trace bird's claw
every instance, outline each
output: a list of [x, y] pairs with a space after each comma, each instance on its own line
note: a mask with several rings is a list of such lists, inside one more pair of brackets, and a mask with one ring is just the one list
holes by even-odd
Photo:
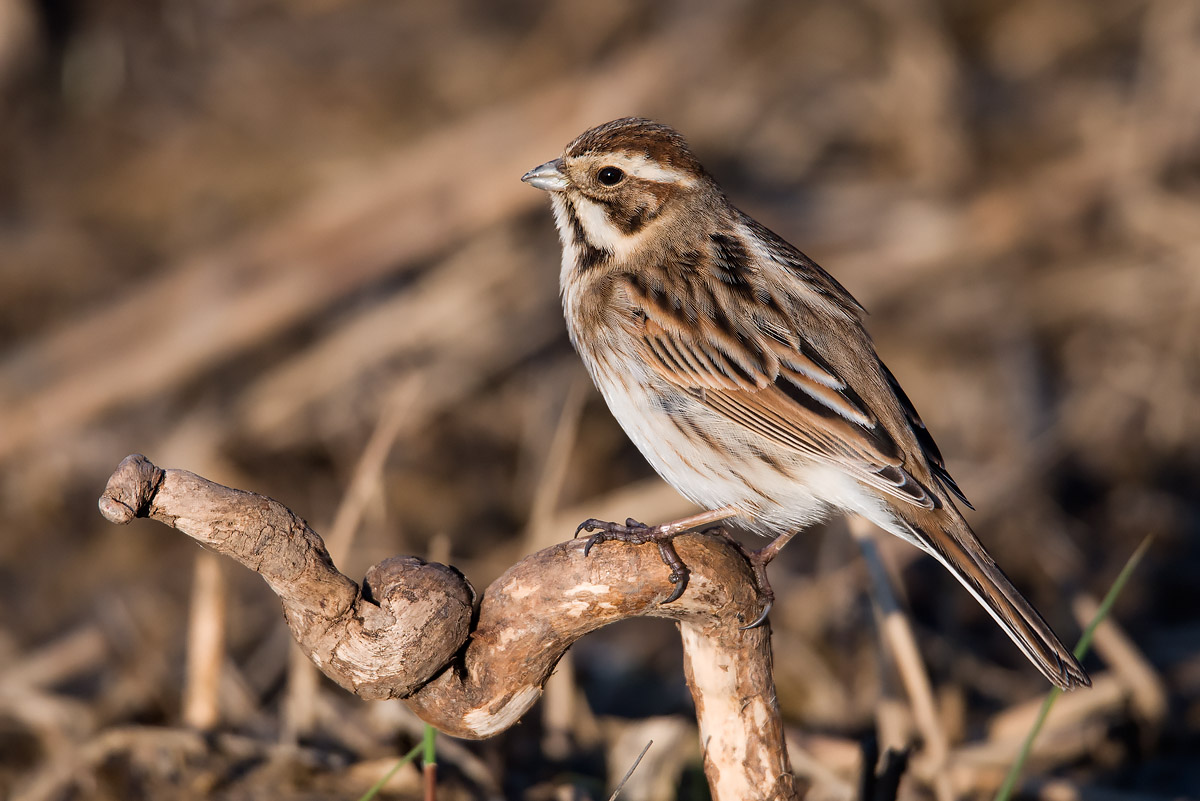
[[687, 587], [691, 571], [677, 554], [672, 541], [668, 540], [658, 542], [661, 559], [672, 569], [669, 579], [675, 587], [671, 595], [666, 598], [662, 603], [670, 603], [679, 599]]
[[593, 546], [611, 540], [626, 542], [635, 545], [651, 543], [657, 544], [662, 560], [672, 570], [668, 578], [674, 586], [673, 591], [662, 603], [670, 603], [679, 599], [687, 587], [691, 572], [679, 556], [673, 545], [673, 539], [682, 532], [668, 532], [659, 527], [651, 527], [632, 518], [627, 518], [624, 524], [591, 518], [580, 523], [576, 530], [575, 537], [584, 531], [593, 532], [584, 544], [583, 555], [587, 558]]
[[573, 538], [577, 538], [585, 530], [589, 532], [594, 531], [603, 526], [604, 522], [594, 518], [590, 518], [585, 520], [578, 525]]
[[747, 625], [740, 627], [740, 630], [750, 630], [762, 626], [767, 620], [774, 603], [775, 595], [767, 576], [766, 567], [778, 553], [778, 548], [772, 547], [773, 543], [757, 551], [743, 552], [750, 564], [755, 582], [759, 591], [759, 596], [763, 603], [763, 609], [755, 619]]
[[763, 625], [767, 620], [770, 612], [773, 606], [773, 599], [769, 599], [764, 606], [762, 611], [755, 620], [748, 624], [738, 629], [744, 631], [754, 629]]

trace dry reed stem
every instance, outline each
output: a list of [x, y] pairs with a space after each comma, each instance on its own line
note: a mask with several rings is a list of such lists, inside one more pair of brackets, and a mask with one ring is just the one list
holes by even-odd
[[[421, 388], [421, 382], [413, 380], [400, 385], [387, 404], [352, 473], [351, 479], [337, 508], [327, 541], [330, 557], [334, 563], [345, 563], [353, 546], [354, 538], [372, 493], [376, 491], [389, 452], [405, 424], [408, 410]], [[311, 733], [316, 721], [316, 696], [319, 692], [319, 682], [315, 667], [302, 651], [293, 647], [289, 651], [287, 684], [282, 716], [281, 742], [296, 743], [300, 737]]]
[[10, 801], [51, 801], [62, 798], [73, 788], [85, 797], [95, 788], [93, 776], [108, 761], [120, 757], [148, 763], [165, 762], [179, 764], [201, 759], [206, 753], [216, 750], [227, 754], [241, 761], [277, 759], [308, 767], [329, 770], [336, 761], [320, 750], [281, 746], [255, 738], [225, 733], [216, 734], [211, 738], [196, 730], [155, 726], [122, 726], [105, 729], [77, 746], [62, 749], [41, 769], [16, 788]]
[[[555, 540], [546, 522], [554, 512], [574, 446], [586, 394], [583, 382], [577, 378], [568, 388], [543, 462], [542, 469], [530, 507], [525, 534], [526, 550], [533, 551], [552, 544]], [[544, 686], [542, 747], [547, 756], [556, 760], [566, 759], [572, 747], [571, 739], [580, 713], [590, 715], [590, 710], [579, 710], [587, 704], [578, 692], [572, 654], [568, 651], [559, 662], [556, 670], [548, 679]]]
[[584, 404], [590, 390], [581, 377], [576, 377], [567, 390], [552, 437], [546, 452], [527, 520], [524, 547], [531, 551], [545, 547], [558, 540], [555, 534], [563, 529], [553, 525], [562, 486], [566, 478], [569, 461], [574, 449]]
[[220, 689], [222, 670], [225, 659], [225, 626], [226, 604], [222, 559], [216, 554], [206, 551], [199, 554], [194, 562], [192, 594], [189, 609], [187, 660], [181, 716], [185, 724], [206, 731], [216, 726], [220, 718]]
[[[1046, 721], [1043, 733], [1038, 742], [1045, 743], [1053, 739], [1055, 733], [1079, 727], [1087, 721], [1101, 718], [1118, 709], [1129, 700], [1129, 691], [1110, 671], [1093, 675], [1093, 683], [1087, 692], [1065, 693], [1057, 700]], [[1040, 696], [1021, 703], [1015, 704], [992, 718], [988, 726], [989, 740], [993, 742], [1006, 743], [1022, 740], [1028, 733], [1039, 715], [1044, 698]]]
[[29, 688], [54, 686], [94, 666], [108, 656], [109, 650], [104, 635], [94, 622], [69, 631], [47, 645], [23, 655], [21, 660], [5, 667], [0, 673], [0, 694], [14, 694]]
[[[1165, 723], [1168, 712], [1168, 694], [1164, 681], [1114, 617], [1109, 614], [1096, 628], [1093, 634], [1093, 648], [1127, 689], [1138, 720], [1145, 727], [1143, 745], [1150, 747]], [[1081, 593], [1074, 599], [1073, 608], [1081, 627], [1086, 627], [1095, 618], [1099, 605], [1095, 598]]]
[[[39, 443], [68, 436], [106, 411], [168, 389], [257, 342], [264, 341], [333, 300], [387, 274], [411, 268], [447, 246], [538, 206], [544, 200], [516, 179], [528, 166], [546, 160], [545, 140], [565, 143], [594, 121], [594, 108], [608, 104], [618, 90], [626, 103], [636, 104], [664, 90], [666, 64], [688, 43], [680, 40], [632, 51], [604, 78], [573, 75], [478, 113], [400, 150], [390, 162], [316, 194], [310, 201], [275, 224], [224, 247], [190, 257], [133, 289], [122, 299], [29, 344], [0, 361], [0, 385], [15, 390], [0, 397], [0, 414], [8, 423], [0, 432], [0, 462]], [[447, 171], [452, 166], [454, 174], [472, 176], [470, 181], [455, 180]], [[527, 136], [530, 130], [540, 131], [547, 139]]]
[[914, 721], [923, 738], [925, 758], [921, 773], [933, 785], [939, 801], [952, 801], [954, 794], [945, 767], [949, 752], [949, 744], [941, 725], [928, 675], [909, 621], [899, 602], [874, 540], [875, 526], [857, 515], [849, 518], [850, 530], [861, 549], [871, 578], [871, 594], [878, 611], [881, 635], [894, 659], [911, 705]]
[[353, 547], [355, 537], [372, 494], [379, 491], [381, 477], [389, 454], [399, 435], [411, 425], [409, 414], [411, 407], [424, 389], [419, 379], [402, 383], [384, 406], [383, 411], [352, 472], [350, 482], [344, 492], [331, 524], [327, 545], [333, 563], [345, 562]]

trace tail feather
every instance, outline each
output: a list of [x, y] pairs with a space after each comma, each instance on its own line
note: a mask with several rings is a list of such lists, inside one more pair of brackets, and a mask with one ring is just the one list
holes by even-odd
[[924, 520], [917, 521], [918, 515], [906, 510], [901, 521], [913, 540], [945, 566], [990, 614], [1032, 663], [1053, 683], [1064, 690], [1091, 685], [1091, 681], [1084, 669], [1030, 603], [1020, 594], [986, 551], [965, 522], [958, 515], [947, 516], [945, 510], [920, 515]]

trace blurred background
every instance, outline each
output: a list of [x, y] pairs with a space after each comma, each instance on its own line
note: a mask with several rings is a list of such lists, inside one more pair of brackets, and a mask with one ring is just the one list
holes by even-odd
[[[518, 181], [584, 129], [617, 116], [646, 115], [678, 127], [736, 204], [809, 253], [864, 303], [879, 351], [912, 397], [977, 511], [967, 516], [1006, 571], [1070, 643], [1141, 540], [1155, 537], [1088, 664], [1097, 688], [1066, 697], [1036, 752], [1024, 794], [1055, 799], [1162, 799], [1200, 795], [1200, 358], [1200, 4], [1175, 0], [850, 0], [633, 3], [347, 0], [0, 0], [0, 796], [16, 799], [356, 799], [421, 732], [399, 702], [361, 702], [297, 663], [276, 600], [254, 573], [206, 555], [182, 534], [143, 520], [121, 529], [102, 521], [94, 505], [110, 473], [128, 452], [281, 500], [328, 537], [339, 565], [352, 578], [397, 552], [452, 562], [481, 590], [519, 557], [569, 537], [581, 518], [666, 520], [689, 509], [653, 475], [608, 414], [567, 342], [556, 295], [559, 249], [545, 195]], [[484, 743], [439, 742], [444, 798], [604, 798], [648, 739], [656, 741], [626, 799], [705, 798], [695, 723], [670, 624], [638, 620], [594, 634], [574, 647], [539, 705], [515, 729]], [[775, 666], [796, 769], [815, 798], [851, 798], [865, 735], [920, 744], [903, 691], [878, 640], [862, 556], [838, 520], [793, 542], [773, 566]], [[1048, 686], [951, 577], [898, 541], [883, 552], [901, 585], [932, 684], [956, 794], [989, 797]], [[931, 798], [935, 781], [912, 768], [901, 796]], [[397, 799], [418, 795], [416, 772], [401, 771], [386, 792]]]

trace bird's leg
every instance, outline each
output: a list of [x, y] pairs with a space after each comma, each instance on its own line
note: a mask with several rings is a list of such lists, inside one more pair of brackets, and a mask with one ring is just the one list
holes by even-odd
[[774, 592], [767, 578], [766, 567], [778, 554], [783, 547], [800, 529], [794, 529], [776, 537], [764, 547], [755, 551], [745, 552], [746, 557], [750, 563], [754, 577], [759, 589], [759, 593], [764, 602], [764, 608], [758, 617], [742, 629], [752, 629], [761, 625], [766, 621], [774, 602], [775, 597]]
[[624, 524], [599, 520], [594, 518], [583, 521], [577, 528], [575, 537], [584, 531], [593, 532], [584, 546], [584, 557], [588, 555], [593, 546], [608, 540], [615, 540], [639, 545], [653, 542], [658, 546], [662, 560], [671, 570], [670, 579], [675, 589], [663, 603], [669, 603], [678, 599], [687, 587], [690, 571], [679, 556], [673, 544], [674, 538], [694, 529], [736, 516], [738, 512], [732, 507], [723, 507], [655, 526], [648, 526], [631, 518], [627, 519]]

